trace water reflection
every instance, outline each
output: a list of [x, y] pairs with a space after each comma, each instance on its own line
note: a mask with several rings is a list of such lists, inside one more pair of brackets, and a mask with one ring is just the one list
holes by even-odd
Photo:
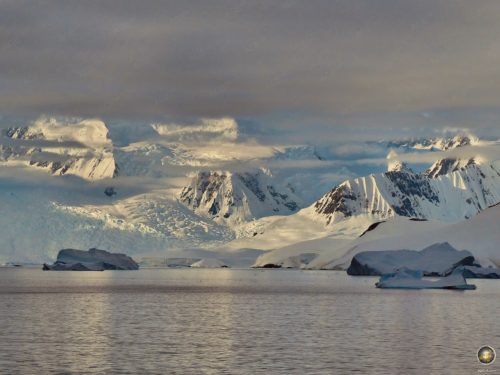
[[403, 291], [374, 289], [372, 278], [352, 278], [337, 272], [308, 272], [267, 270], [144, 270], [136, 272], [46, 272], [26, 270], [0, 270], [0, 373], [23, 373], [190, 374], [337, 374], [353, 372], [372, 374], [403, 373], [476, 373], [479, 367], [475, 356], [478, 346], [500, 344], [500, 326], [495, 314], [499, 307], [500, 286], [497, 281], [480, 280], [476, 291], [463, 293], [450, 291]]

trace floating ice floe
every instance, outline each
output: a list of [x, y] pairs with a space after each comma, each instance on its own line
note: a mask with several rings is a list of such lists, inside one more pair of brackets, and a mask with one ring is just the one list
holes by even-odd
[[468, 290], [472, 290], [476, 289], [476, 285], [467, 284], [466, 280], [460, 270], [457, 270], [448, 276], [439, 279], [435, 281], [423, 279], [423, 272], [419, 270], [412, 270], [404, 268], [392, 273], [386, 274], [381, 276], [379, 281], [375, 284], [377, 288], [409, 289], [445, 289]]

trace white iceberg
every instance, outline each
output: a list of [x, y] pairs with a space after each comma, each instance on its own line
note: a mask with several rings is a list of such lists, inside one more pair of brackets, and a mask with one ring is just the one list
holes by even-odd
[[439, 279], [435, 281], [423, 279], [423, 272], [419, 270], [412, 270], [404, 268], [392, 273], [386, 274], [380, 277], [380, 281], [375, 284], [377, 288], [411, 289], [446, 289], [469, 290], [477, 289], [475, 285], [467, 284], [466, 280], [460, 270], [457, 270], [448, 276]]
[[198, 261], [190, 265], [191, 268], [227, 268], [229, 267], [225, 263], [218, 259], [214, 258], [206, 258]]

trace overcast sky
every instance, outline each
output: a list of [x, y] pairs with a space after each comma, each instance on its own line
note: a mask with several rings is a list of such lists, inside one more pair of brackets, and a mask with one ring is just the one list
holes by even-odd
[[138, 1], [40, 1], [2, 0], [0, 4], [0, 113], [4, 116], [68, 115], [147, 123], [152, 120], [231, 116], [264, 132], [269, 128], [270, 137], [283, 129], [305, 139], [363, 127], [375, 134], [382, 130], [415, 133], [456, 128], [467, 128], [490, 135], [499, 134], [500, 112], [500, 1], [465, 0], [429, 1], [380, 0], [312, 1]]

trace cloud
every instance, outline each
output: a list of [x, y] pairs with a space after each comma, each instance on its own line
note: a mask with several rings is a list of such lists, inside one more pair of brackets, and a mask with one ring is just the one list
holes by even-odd
[[186, 125], [187, 124], [153, 124], [152, 127], [164, 140], [187, 142], [202, 142], [218, 141], [233, 142], [238, 139], [238, 123], [232, 118], [222, 118], [220, 119], [201, 119], [199, 123]]
[[38, 2], [18, 0], [7, 0], [0, 3], [0, 112], [18, 114], [58, 114], [136, 119], [168, 116], [191, 117], [251, 117], [290, 112], [320, 114], [391, 112], [431, 113], [434, 108], [481, 109], [498, 106], [500, 87], [497, 77], [500, 54], [498, 14], [500, 3], [489, 1], [445, 1], [353, 0], [301, 2], [285, 2], [222, 0], [208, 2], [136, 0], [82, 1], [67, 0]]
[[426, 152], [419, 152], [397, 153], [392, 149], [387, 156], [386, 160], [379, 159], [363, 160], [356, 160], [355, 163], [372, 164], [372, 165], [381, 164], [384, 162], [400, 161], [412, 164], [426, 164], [430, 166], [432, 164], [437, 160], [444, 158], [450, 158], [467, 160], [468, 159], [474, 158], [478, 160], [486, 160], [492, 162], [500, 160], [500, 142], [488, 141], [490, 142], [483, 141], [477, 145], [460, 147], [444, 151]]
[[349, 158], [365, 156], [378, 156], [386, 151], [386, 147], [383, 145], [371, 144], [355, 142], [347, 142], [345, 143], [339, 144], [331, 147], [329, 151], [332, 155], [337, 156], [343, 158]]

